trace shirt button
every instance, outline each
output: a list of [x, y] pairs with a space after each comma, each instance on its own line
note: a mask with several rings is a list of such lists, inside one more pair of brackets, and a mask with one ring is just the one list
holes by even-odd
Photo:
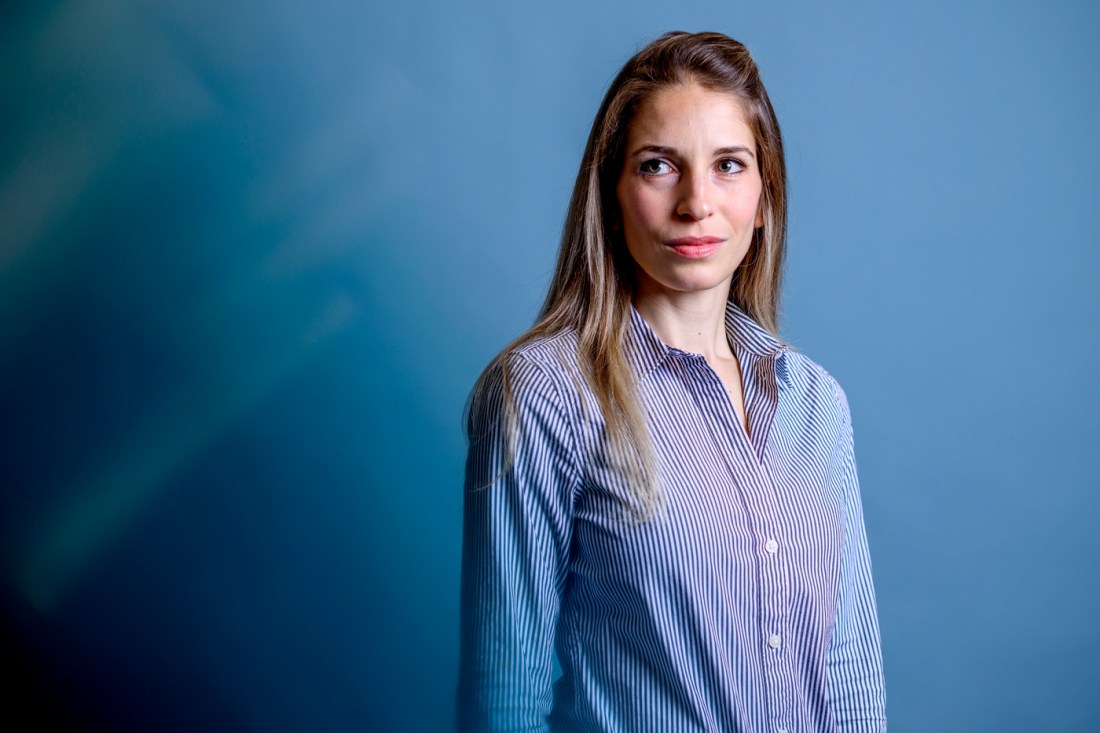
[[779, 546], [777, 541], [773, 539], [768, 539], [765, 544], [766, 551], [770, 554], [776, 554]]
[[773, 634], [768, 638], [767, 642], [768, 646], [774, 649], [778, 649], [781, 645], [781, 638], [778, 634]]
[[779, 728], [777, 731], [777, 733], [788, 733], [788, 732], [786, 728]]

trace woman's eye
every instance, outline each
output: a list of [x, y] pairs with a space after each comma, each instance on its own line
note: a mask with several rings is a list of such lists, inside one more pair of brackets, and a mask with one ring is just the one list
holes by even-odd
[[671, 166], [667, 163], [658, 159], [652, 159], [643, 162], [640, 167], [641, 174], [650, 175], [662, 175], [671, 172]]
[[744, 168], [741, 162], [736, 159], [730, 158], [725, 158], [718, 161], [716, 168], [720, 173], [734, 173], [738, 172]]

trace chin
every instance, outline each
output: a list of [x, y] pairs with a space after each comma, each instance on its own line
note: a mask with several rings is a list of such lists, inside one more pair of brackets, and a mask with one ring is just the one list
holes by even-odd
[[678, 273], [664, 280], [662, 284], [671, 289], [684, 292], [691, 292], [708, 291], [717, 288], [727, 288], [732, 276], [731, 273], [696, 272], [692, 273]]
[[691, 293], [706, 292], [714, 290], [721, 290], [728, 293], [729, 288], [728, 281], [724, 279], [717, 280], [707, 279], [684, 279], [676, 280], [670, 279], [669, 281], [661, 283], [658, 285], [662, 290], [683, 293]]

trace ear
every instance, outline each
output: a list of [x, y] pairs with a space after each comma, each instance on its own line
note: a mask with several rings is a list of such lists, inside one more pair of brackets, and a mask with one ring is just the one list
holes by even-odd
[[764, 226], [764, 208], [761, 202], [758, 208], [754, 222], [754, 228], [759, 229]]

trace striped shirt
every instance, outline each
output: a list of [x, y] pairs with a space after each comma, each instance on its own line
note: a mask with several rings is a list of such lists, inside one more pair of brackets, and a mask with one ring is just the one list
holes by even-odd
[[[846, 398], [839, 386], [820, 366], [782, 344], [731, 304], [725, 317], [729, 342], [741, 365], [749, 432], [744, 431], [722, 382], [703, 357], [662, 344], [637, 311], [632, 311], [627, 353], [638, 374], [638, 395], [646, 411], [663, 499], [657, 514], [641, 522], [622, 512], [633, 496], [622, 472], [607, 458], [601, 411], [579, 372], [576, 334], [565, 332], [526, 344], [510, 357], [510, 377], [519, 423], [508, 451], [500, 374], [476, 394], [470, 414], [464, 519], [458, 720], [460, 731], [552, 731], [804, 733], [834, 731], [879, 733], [887, 728], [878, 623]], [[557, 653], [562, 675], [553, 680], [553, 654]]]

